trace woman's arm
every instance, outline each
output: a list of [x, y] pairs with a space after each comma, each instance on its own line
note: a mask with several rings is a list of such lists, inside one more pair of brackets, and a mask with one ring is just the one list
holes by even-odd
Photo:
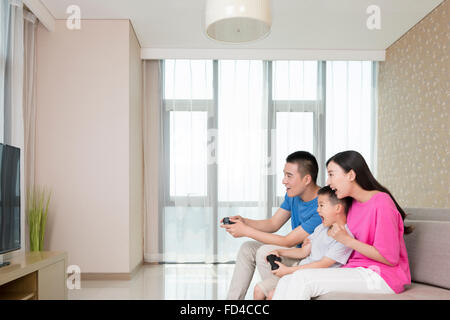
[[375, 247], [355, 239], [351, 237], [344, 242], [341, 242], [348, 247], [353, 249], [365, 256], [373, 260], [380, 262], [389, 266], [394, 266], [388, 260], [383, 257]]
[[347, 232], [343, 226], [339, 226], [336, 222], [332, 227], [330, 231], [330, 236], [332, 237], [346, 246], [353, 249], [358, 252], [367, 257], [373, 260], [380, 262], [389, 266], [393, 266], [388, 260], [383, 257], [375, 247], [360, 241], [351, 237]]

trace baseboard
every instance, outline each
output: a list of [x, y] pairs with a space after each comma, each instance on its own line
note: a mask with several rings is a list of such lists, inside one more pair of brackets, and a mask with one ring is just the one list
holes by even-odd
[[141, 262], [137, 264], [133, 270], [129, 273], [81, 273], [81, 280], [131, 280], [137, 273], [143, 265], [144, 263], [142, 260]]
[[144, 264], [144, 260], [141, 260], [134, 268], [131, 272], [130, 276], [132, 277], [130, 278], [134, 278], [134, 277], [143, 265]]
[[144, 263], [157, 264], [162, 261], [164, 260], [162, 254], [158, 254], [146, 253], [144, 255]]
[[131, 273], [81, 273], [81, 280], [131, 280], [132, 276], [131, 277]]

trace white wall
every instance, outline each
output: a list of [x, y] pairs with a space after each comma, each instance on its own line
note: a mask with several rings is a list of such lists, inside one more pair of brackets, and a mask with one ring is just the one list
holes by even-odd
[[[65, 20], [56, 20], [55, 32], [48, 32], [43, 26], [39, 26], [37, 42], [37, 118], [36, 141], [36, 180], [38, 184], [49, 186], [53, 191], [49, 212], [46, 250], [62, 250], [68, 252], [69, 264], [79, 265], [83, 273], [130, 273], [130, 252], [138, 249], [130, 240], [130, 222], [137, 221], [142, 212], [139, 205], [131, 205], [129, 200], [139, 198], [139, 180], [130, 174], [130, 166], [138, 162], [139, 149], [131, 146], [139, 134], [137, 129], [130, 130], [130, 115], [138, 111], [139, 98], [134, 97], [142, 92], [130, 92], [130, 65], [134, 58], [130, 57], [130, 25], [128, 20], [82, 20], [81, 30], [70, 30], [65, 27]], [[133, 85], [139, 83], [138, 74], [133, 80]], [[135, 234], [132, 241], [143, 235]]]
[[130, 119], [129, 123], [130, 129], [130, 135], [129, 139], [130, 149], [130, 181], [130, 242], [130, 270], [134, 270], [137, 266], [143, 262], [144, 248], [144, 221], [143, 214], [144, 210], [143, 195], [143, 157], [142, 118], [143, 96], [143, 63], [140, 58], [140, 45], [133, 28], [130, 24], [129, 33], [130, 56], [129, 59], [130, 92], [129, 96], [130, 100]]

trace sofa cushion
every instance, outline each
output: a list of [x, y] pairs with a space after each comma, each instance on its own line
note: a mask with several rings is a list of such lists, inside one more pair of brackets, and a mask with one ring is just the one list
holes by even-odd
[[405, 224], [414, 226], [414, 231], [410, 234], [404, 236], [410, 267], [412, 281], [428, 284], [450, 289], [450, 221], [436, 221], [414, 220], [405, 219]]
[[445, 289], [423, 284], [413, 282], [412, 284], [405, 289], [405, 291], [399, 294], [364, 294], [356, 293], [336, 292], [328, 293], [315, 298], [315, 299], [320, 300], [450, 300], [450, 290]]

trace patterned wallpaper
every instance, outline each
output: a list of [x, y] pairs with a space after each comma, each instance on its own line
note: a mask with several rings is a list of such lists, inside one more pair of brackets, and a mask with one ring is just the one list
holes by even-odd
[[445, 0], [429, 14], [386, 50], [386, 60], [380, 64], [379, 73], [378, 150], [378, 180], [390, 190], [402, 207], [419, 207], [450, 208], [450, 115], [449, 95], [450, 73], [449, 69], [450, 33], [449, 0]]

